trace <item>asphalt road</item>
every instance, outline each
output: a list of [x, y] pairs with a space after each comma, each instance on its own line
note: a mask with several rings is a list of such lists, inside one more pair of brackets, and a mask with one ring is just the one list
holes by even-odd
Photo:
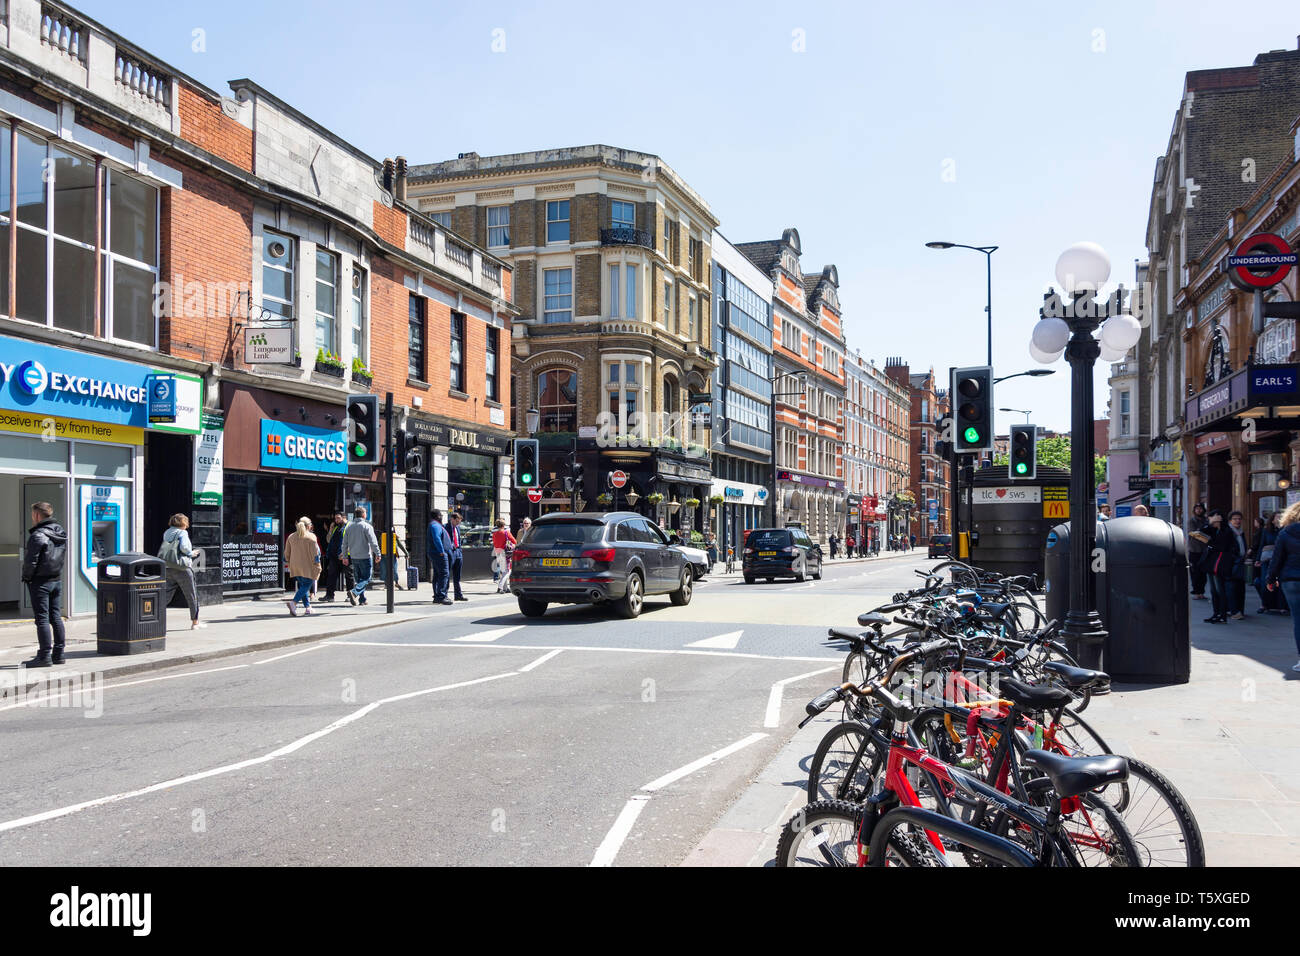
[[911, 569], [929, 564], [915, 555], [829, 567], [822, 582], [743, 585], [738, 576], [701, 581], [687, 608], [651, 597], [640, 619], [628, 622], [591, 608], [552, 608], [543, 619], [524, 619], [510, 598], [475, 601], [428, 621], [391, 626], [286, 652], [252, 654], [104, 685], [100, 717], [86, 707], [13, 706], [0, 711], [0, 750], [5, 756], [6, 786], [0, 796], [0, 865], [224, 865], [241, 864], [676, 865], [793, 734], [805, 701], [838, 678], [844, 655], [825, 633], [917, 581]]

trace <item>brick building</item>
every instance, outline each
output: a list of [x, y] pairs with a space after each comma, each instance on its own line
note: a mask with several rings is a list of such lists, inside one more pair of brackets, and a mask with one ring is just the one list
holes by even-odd
[[848, 525], [856, 540], [883, 549], [890, 533], [888, 506], [893, 497], [909, 487], [911, 394], [872, 362], [863, 359], [859, 351], [846, 359], [846, 372], [844, 467], [847, 490]]
[[[398, 484], [392, 519], [419, 559], [429, 505], [460, 501], [473, 526], [509, 513], [507, 439], [511, 272], [504, 261], [455, 237], [404, 203], [401, 165], [370, 158], [249, 80], [234, 81], [227, 96], [176, 70], [60, 2], [11, 0], [0, 43], [0, 114], [8, 121], [0, 140], [0, 235], [6, 245], [0, 307], [0, 497], [14, 504], [0, 525], [0, 552], [16, 553], [29, 502], [48, 499], [73, 537], [67, 580], [72, 614], [94, 610], [96, 560], [117, 551], [156, 551], [171, 513], [190, 514], [192, 539], [203, 555], [198, 574], [203, 602], [282, 588], [281, 542], [299, 516], [309, 516], [322, 531], [335, 509], [361, 506], [381, 529], [388, 523], [378, 469], [348, 464], [345, 398], [350, 391], [393, 392], [398, 417], [425, 443], [424, 472]], [[148, 398], [160, 381], [176, 398], [175, 412], [151, 423]], [[16, 574], [1, 573], [0, 603], [23, 610]], [[459, 449], [472, 450], [472, 468], [450, 464]], [[257, 361], [257, 350], [281, 349], [277, 363]]]
[[947, 390], [939, 388], [933, 368], [921, 373], [911, 373], [909, 365], [900, 358], [890, 358], [886, 365], [886, 374], [900, 385], [908, 388], [911, 402], [910, 437], [910, 489], [915, 505], [907, 509], [905, 520], [909, 535], [914, 533], [919, 546], [933, 534], [951, 532], [951, 470], [939, 447], [941, 423], [949, 410]]
[[514, 325], [512, 391], [518, 431], [525, 434], [524, 408], [540, 412], [541, 471], [545, 494], [540, 511], [568, 510], [571, 501], [563, 489], [568, 460], [575, 451], [585, 470], [581, 507], [603, 508], [607, 474], [620, 469], [631, 477], [616, 504], [654, 515], [663, 526], [705, 530], [712, 476], [707, 419], [715, 360], [711, 344], [710, 239], [718, 221], [703, 199], [658, 156], [600, 145], [483, 157], [471, 152], [449, 161], [410, 167], [409, 194], [423, 212], [514, 265], [519, 316]]
[[773, 351], [775, 380], [777, 483], [774, 507], [778, 526], [799, 522], [813, 539], [825, 545], [832, 533], [845, 536], [847, 507], [843, 465], [845, 370], [845, 346], [836, 266], [827, 264], [819, 273], [804, 274], [801, 264], [801, 241], [796, 228], [786, 228], [779, 240], [740, 243], [735, 247], [771, 279], [773, 286]]
[[1278, 50], [1258, 55], [1250, 66], [1188, 72], [1165, 152], [1156, 162], [1146, 230], [1147, 261], [1137, 265], [1137, 278], [1148, 320], [1141, 340], [1124, 361], [1111, 366], [1112, 495], [1123, 495], [1128, 474], [1146, 474], [1149, 461], [1178, 461], [1182, 477], [1167, 485], [1169, 504], [1153, 501], [1154, 513], [1180, 523], [1189, 511], [1183, 497], [1211, 497], [1215, 505], [1245, 508], [1251, 452], [1242, 446], [1237, 422], [1225, 427], [1188, 429], [1187, 398], [1244, 367], [1256, 335], [1249, 322], [1250, 296], [1234, 289], [1225, 277], [1212, 271], [1229, 241], [1242, 238], [1263, 218], [1283, 219], [1276, 194], [1261, 191], [1293, 154], [1292, 123], [1300, 112], [1300, 50]]

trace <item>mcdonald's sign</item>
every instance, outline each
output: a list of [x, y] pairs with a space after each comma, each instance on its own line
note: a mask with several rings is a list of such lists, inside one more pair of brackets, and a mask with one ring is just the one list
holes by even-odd
[[1064, 520], [1070, 518], [1069, 510], [1068, 488], [1064, 487], [1043, 487], [1042, 492], [1043, 518]]

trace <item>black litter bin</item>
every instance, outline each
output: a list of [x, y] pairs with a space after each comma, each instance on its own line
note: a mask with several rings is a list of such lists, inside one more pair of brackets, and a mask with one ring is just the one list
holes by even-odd
[[[1182, 530], [1158, 518], [1133, 516], [1097, 522], [1097, 546], [1104, 554], [1103, 569], [1096, 574], [1096, 607], [1107, 631], [1101, 665], [1115, 680], [1150, 683], [1186, 683], [1190, 676], [1190, 654], [1186, 541]], [[1049, 537], [1046, 558], [1048, 616], [1064, 622], [1069, 605], [1069, 559], [1070, 523], [1057, 526]]]
[[165, 649], [166, 617], [163, 599], [166, 582], [164, 562], [155, 556], [137, 553], [123, 553], [100, 560], [97, 567], [97, 652], [106, 655], [125, 655], [158, 651]]

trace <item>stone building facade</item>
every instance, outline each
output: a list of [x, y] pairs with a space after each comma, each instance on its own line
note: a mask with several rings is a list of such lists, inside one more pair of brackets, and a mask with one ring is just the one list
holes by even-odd
[[847, 358], [846, 372], [844, 467], [846, 475], [848, 527], [857, 541], [883, 549], [889, 534], [889, 506], [894, 497], [909, 487], [910, 461], [910, 394], [871, 361], [864, 360], [859, 351]]
[[[712, 479], [708, 414], [715, 359], [711, 344], [711, 235], [718, 222], [704, 200], [658, 156], [597, 145], [485, 157], [470, 152], [445, 162], [413, 166], [409, 172], [409, 195], [422, 211], [512, 264], [515, 272], [515, 303], [521, 312], [514, 325], [512, 389], [516, 431], [526, 434], [524, 410], [533, 407], [540, 413], [541, 470], [545, 495], [538, 511], [567, 510], [571, 503], [563, 484], [573, 455], [584, 466], [582, 506], [598, 511], [616, 505], [653, 514], [663, 526], [703, 531]], [[618, 469], [630, 476], [621, 492], [608, 488], [606, 477]]]
[[934, 534], [951, 533], [951, 468], [942, 454], [939, 444], [942, 420], [948, 413], [948, 390], [940, 388], [933, 369], [920, 373], [912, 373], [908, 364], [900, 358], [890, 358], [885, 371], [898, 385], [908, 387], [910, 398], [910, 490], [913, 502], [901, 510], [906, 512], [904, 534], [916, 536], [918, 547]]

